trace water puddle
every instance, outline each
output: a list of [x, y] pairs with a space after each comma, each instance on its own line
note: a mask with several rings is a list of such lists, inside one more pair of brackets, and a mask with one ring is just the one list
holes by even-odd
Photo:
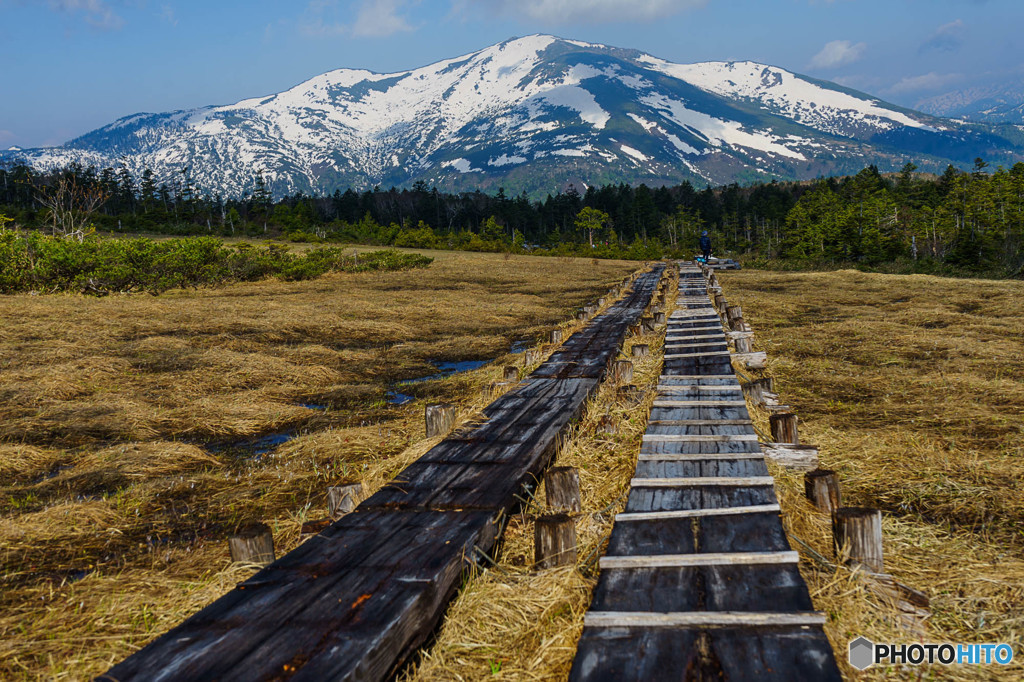
[[232, 453], [247, 458], [261, 459], [265, 455], [270, 454], [280, 446], [298, 435], [296, 431], [286, 431], [238, 440], [233, 442], [214, 444], [208, 443], [203, 446], [206, 451], [213, 453]]
[[452, 362], [435, 361], [431, 363], [440, 371], [436, 373], [398, 382], [396, 385], [401, 386], [442, 379], [464, 372], [470, 371], [481, 368], [493, 360], [471, 360]]
[[386, 399], [389, 404], [396, 405], [403, 405], [414, 400], [413, 396], [395, 391], [390, 390], [386, 392], [387, 397]]
[[528, 340], [520, 340], [512, 343], [510, 349], [510, 353], [515, 354], [519, 354], [525, 352], [532, 344], [532, 342]]
[[299, 406], [309, 409], [321, 411], [325, 411], [329, 408], [327, 405], [312, 403], [298, 403]]

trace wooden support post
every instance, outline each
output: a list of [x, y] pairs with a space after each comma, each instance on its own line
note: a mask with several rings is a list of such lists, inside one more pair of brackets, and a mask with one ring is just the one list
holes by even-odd
[[813, 505], [821, 511], [830, 515], [841, 506], [841, 496], [838, 477], [835, 471], [820, 469], [805, 473], [804, 477], [806, 497], [810, 500]]
[[743, 317], [738, 317], [729, 320], [729, 328], [735, 331], [744, 331], [746, 328], [745, 322]]
[[527, 349], [524, 354], [524, 365], [528, 366], [532, 365], [541, 361], [543, 356], [540, 350], [532, 349]]
[[576, 314], [576, 320], [580, 322], [586, 322], [588, 318], [586, 311], [582, 311]]
[[666, 323], [666, 314], [663, 312], [655, 312], [653, 316], [655, 325], [662, 325]]
[[641, 319], [642, 328], [644, 332], [655, 332], [654, 316], [643, 316]]
[[798, 429], [797, 431], [798, 418], [796, 414], [792, 413], [781, 413], [769, 415], [769, 421], [772, 437], [775, 442], [782, 443], [799, 444]]
[[506, 366], [504, 369], [503, 380], [507, 382], [519, 382], [519, 369], [514, 366]]
[[551, 467], [545, 475], [545, 484], [547, 505], [551, 511], [558, 512], [577, 513], [581, 511], [581, 501], [579, 477], [578, 469], [572, 467]]
[[640, 324], [636, 324], [629, 327], [629, 335], [635, 337], [641, 335], [641, 329], [642, 329]]
[[753, 351], [752, 343], [749, 338], [736, 338], [735, 341], [735, 346], [736, 352], [741, 353], [749, 353]]
[[229, 546], [231, 561], [239, 563], [266, 565], [272, 563], [275, 559], [275, 553], [272, 532], [266, 524], [260, 523], [255, 523], [246, 526], [239, 530], [237, 534], [229, 538]]
[[601, 307], [605, 305], [606, 299], [602, 297], [598, 299], [597, 304], [598, 307]]
[[727, 307], [727, 303], [725, 297], [721, 294], [717, 294], [714, 299], [714, 305], [717, 311], [721, 314], [725, 314]]
[[453, 404], [441, 403], [436, 404], [429, 404], [425, 406], [425, 430], [427, 438], [446, 434], [451, 428], [454, 423], [457, 406]]
[[562, 342], [563, 334], [562, 329], [551, 330], [550, 337], [550, 343], [555, 344], [559, 344]]
[[623, 382], [628, 383], [632, 382], [634, 374], [633, 371], [633, 362], [626, 360], [617, 360], [612, 363], [609, 379], [615, 382], [619, 383]]
[[363, 488], [362, 483], [354, 483], [328, 487], [327, 492], [327, 505], [330, 518], [336, 520], [345, 514], [352, 512], [356, 507], [362, 494]]
[[634, 344], [632, 347], [632, 357], [649, 356], [649, 344]]
[[575, 520], [567, 514], [553, 514], [539, 517], [535, 522], [535, 561], [537, 569], [542, 569], [575, 564], [577, 556]]
[[[745, 397], [749, 398], [755, 405], [764, 406], [768, 401], [770, 395], [774, 401], [776, 398], [774, 392], [774, 377], [766, 377], [741, 384], [741, 387]], [[742, 339], [736, 339], [737, 344]], [[737, 351], [739, 351], [739, 345], [737, 345]]]
[[837, 557], [853, 566], [861, 566], [874, 573], [884, 573], [882, 538], [881, 510], [857, 507], [840, 507], [833, 513], [833, 536]]

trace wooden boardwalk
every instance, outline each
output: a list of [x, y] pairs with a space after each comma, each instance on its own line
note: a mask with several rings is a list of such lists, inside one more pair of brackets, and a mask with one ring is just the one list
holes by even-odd
[[668, 320], [664, 367], [624, 513], [617, 516], [569, 679], [579, 682], [638, 680], [723, 680], [831, 681], [841, 679], [830, 645], [823, 631], [824, 615], [815, 611], [783, 528], [774, 488], [730, 360], [725, 334], [706, 293], [704, 278], [695, 267], [681, 267], [679, 304]]
[[637, 277], [630, 292], [569, 339], [540, 368], [485, 409], [484, 423], [453, 433], [340, 521], [240, 584], [235, 589], [116, 666], [99, 680], [378, 680], [395, 671], [434, 629], [469, 564], [492, 551], [509, 513], [516, 507], [523, 491], [535, 485], [554, 452], [557, 439], [599, 383], [631, 325], [638, 323], [660, 280], [664, 265]]

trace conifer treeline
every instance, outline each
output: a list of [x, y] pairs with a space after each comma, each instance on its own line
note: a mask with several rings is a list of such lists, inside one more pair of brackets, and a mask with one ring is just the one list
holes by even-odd
[[[0, 210], [24, 227], [45, 229], [51, 217], [42, 199], [62, 178], [100, 194], [103, 200], [92, 219], [99, 229], [127, 232], [269, 236], [283, 235], [296, 241], [328, 239], [386, 245], [476, 249], [511, 248], [600, 251], [600, 255], [621, 255], [627, 246], [634, 255], [693, 255], [701, 230], [710, 230], [716, 252], [772, 259], [875, 264], [905, 259], [1018, 275], [1024, 263], [1024, 163], [992, 172], [980, 158], [969, 173], [950, 166], [940, 177], [918, 175], [909, 162], [900, 174], [884, 176], [872, 165], [854, 176], [801, 183], [774, 183], [699, 189], [690, 184], [656, 188], [619, 184], [553, 193], [541, 200], [478, 192], [447, 194], [418, 181], [411, 189], [347, 191], [314, 197], [300, 193], [274, 201], [259, 175], [254, 191], [240, 199], [199, 192], [186, 168], [173, 183], [157, 184], [149, 169], [136, 178], [125, 167], [100, 169], [72, 166], [58, 173], [41, 174], [24, 165], [0, 170]], [[578, 215], [586, 206], [609, 215], [595, 236], [579, 227]]]

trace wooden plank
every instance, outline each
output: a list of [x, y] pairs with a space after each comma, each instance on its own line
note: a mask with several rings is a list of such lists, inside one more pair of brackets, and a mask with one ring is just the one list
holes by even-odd
[[754, 680], [761, 682], [792, 682], [796, 680], [813, 680], [817, 682], [840, 682], [841, 678], [830, 644], [820, 626], [793, 626], [713, 628], [687, 627], [592, 627], [584, 629], [569, 678], [571, 682], [636, 682], [654, 680], [695, 680], [694, 671], [708, 671], [705, 678], [731, 682]]
[[629, 556], [603, 556], [599, 563], [601, 569], [628, 568], [687, 567], [740, 564], [746, 565], [763, 564], [795, 564], [799, 562], [799, 554], [794, 551], [785, 551], [781, 552], [740, 552], [663, 555]]
[[642, 462], [645, 461], [651, 462], [656, 461], [705, 461], [715, 459], [726, 459], [737, 460], [741, 459], [764, 460], [764, 456], [761, 452], [738, 453], [731, 453], [727, 452], [725, 453], [642, 453], [638, 455], [638, 461]]
[[683, 426], [752, 426], [753, 422], [749, 419], [657, 419], [648, 421], [648, 425]]
[[750, 456], [743, 457], [746, 453], [731, 453], [723, 455], [694, 455], [701, 459], [681, 460], [668, 460], [664, 459], [652, 460], [646, 459], [638, 461], [634, 477], [641, 479], [678, 478], [747, 478], [768, 476], [769, 472], [765, 461], [762, 457]]
[[767, 504], [765, 505], [753, 505], [712, 509], [681, 510], [664, 512], [630, 513], [625, 512], [615, 515], [615, 522], [647, 521], [659, 519], [676, 518], [701, 518], [711, 516], [726, 516], [742, 514], [771, 512], [776, 514], [782, 510], [779, 504]]
[[584, 626], [594, 628], [670, 627], [675, 628], [713, 628], [805, 626], [822, 626], [827, 622], [826, 615], [817, 611], [800, 613], [784, 612], [701, 612], [697, 611], [668, 613], [638, 612], [589, 612], [585, 615]]
[[702, 357], [723, 356], [729, 356], [731, 353], [727, 350], [722, 351], [713, 351], [694, 353], [665, 353], [664, 357], [667, 360], [677, 358]]
[[659, 377], [659, 382], [671, 380], [709, 380], [720, 381], [727, 380], [731, 382], [735, 382], [736, 387], [740, 385], [734, 374], [731, 373], [727, 375], [708, 375], [702, 374], [694, 375], [672, 374], [661, 374]]
[[746, 407], [746, 402], [742, 400], [701, 400], [701, 399], [689, 401], [681, 400], [664, 400], [656, 399], [652, 407], [696, 407], [719, 406], [729, 406]]
[[644, 441], [670, 441], [687, 442], [685, 441], [700, 442], [752, 441], [757, 443], [757, 434], [715, 435], [667, 434], [645, 434], [642, 439]]
[[759, 477], [705, 477], [683, 478], [635, 478], [631, 480], [631, 487], [677, 487], [700, 486], [772, 486], [775, 482], [771, 476], [761, 476]]
[[651, 487], [634, 489], [630, 491], [624, 511], [629, 512], [671, 511], [704, 508], [721, 508], [748, 505], [777, 503], [774, 488], [770, 486], [704, 486], [702, 487]]

